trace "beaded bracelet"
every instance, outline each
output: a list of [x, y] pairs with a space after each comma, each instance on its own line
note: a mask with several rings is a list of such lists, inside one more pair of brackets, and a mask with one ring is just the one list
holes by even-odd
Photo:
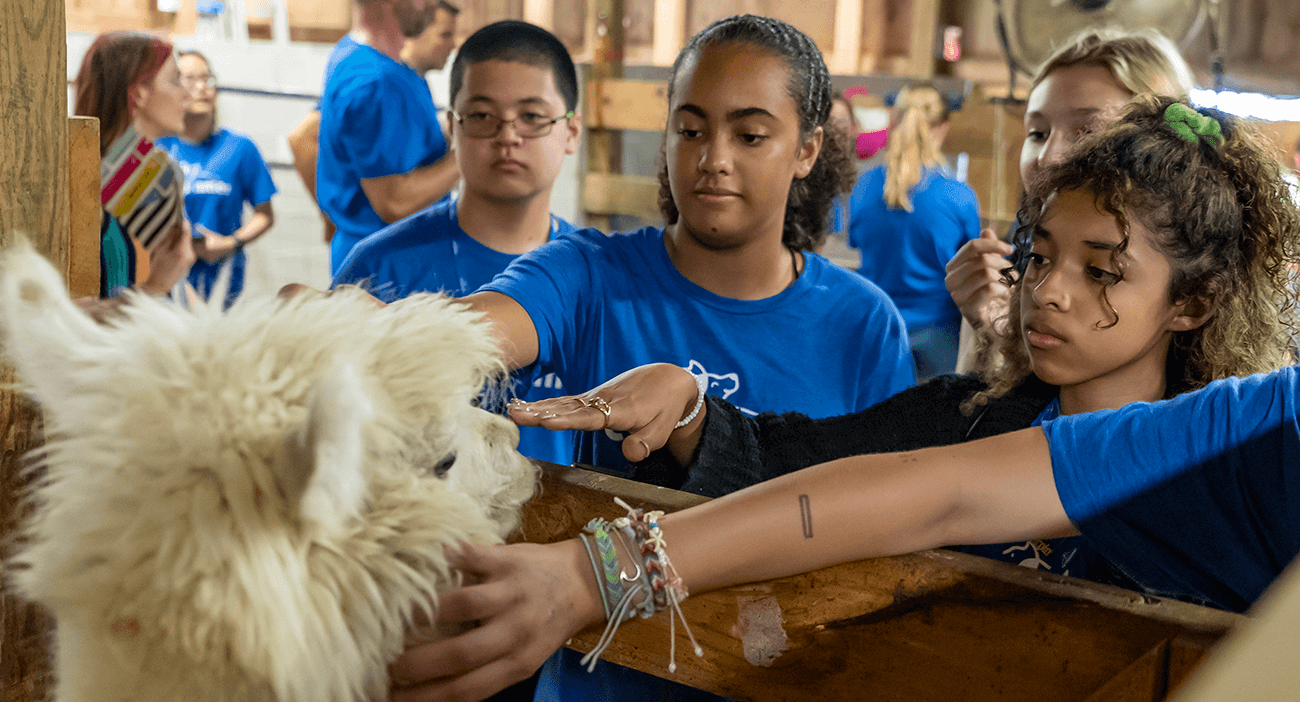
[[695, 419], [703, 405], [705, 396], [708, 388], [708, 378], [705, 374], [695, 375], [688, 370], [682, 369], [691, 374], [696, 383], [697, 389], [697, 395], [696, 402], [692, 410], [682, 420], [675, 424], [674, 429], [678, 429], [687, 425]]

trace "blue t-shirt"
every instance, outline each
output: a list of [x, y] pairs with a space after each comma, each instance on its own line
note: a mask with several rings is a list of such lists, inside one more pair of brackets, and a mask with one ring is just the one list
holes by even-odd
[[1235, 611], [1247, 609], [1300, 551], [1300, 426], [1297, 422], [1297, 388], [1300, 372], [1293, 366], [1268, 374], [1218, 380], [1203, 389], [1157, 403], [1135, 403], [1116, 410], [1063, 417], [1042, 425], [1050, 446], [1056, 489], [1067, 514], [1078, 530], [1125, 573], [1151, 592], [1193, 598]]
[[[183, 170], [185, 177], [185, 210], [192, 224], [201, 225], [223, 236], [233, 235], [243, 224], [244, 203], [257, 206], [267, 203], [277, 191], [267, 167], [254, 142], [246, 135], [218, 127], [210, 137], [197, 145], [176, 137], [163, 137], [157, 142], [160, 147], [166, 149]], [[242, 250], [227, 258], [214, 263], [198, 260], [191, 269], [188, 280], [205, 298], [215, 283], [220, 269], [229, 262], [232, 269], [228, 299], [234, 299], [242, 289], [244, 280], [245, 254]]]
[[977, 196], [968, 186], [952, 178], [944, 168], [928, 168], [909, 194], [914, 211], [887, 208], [884, 198], [886, 166], [879, 166], [861, 175], [850, 197], [849, 244], [862, 253], [859, 272], [878, 285], [894, 300], [910, 330], [933, 325], [959, 325], [960, 313], [944, 285], [945, 266], [963, 244], [979, 236], [980, 225]]
[[[525, 308], [537, 330], [539, 353], [536, 364], [558, 373], [569, 393], [582, 393], [636, 366], [657, 362], [673, 363], [708, 378], [709, 390], [750, 413], [798, 411], [817, 418], [862, 410], [914, 383], [909, 346], [901, 318], [888, 297], [868, 281], [814, 254], [805, 254], [806, 266], [799, 278], [785, 290], [767, 299], [748, 301], [721, 297], [687, 280], [669, 260], [661, 229], [649, 227], [611, 237], [594, 230], [581, 230], [526, 253], [483, 289], [507, 294]], [[608, 469], [626, 470], [619, 434], [585, 432], [579, 436], [578, 460]]]
[[[472, 238], [458, 224], [456, 199], [446, 199], [391, 225], [360, 242], [345, 259], [331, 285], [362, 284], [379, 299], [390, 302], [421, 292], [441, 292], [457, 298], [468, 295], [490, 281], [520, 255], [495, 251]], [[530, 458], [567, 465], [574, 459], [574, 432], [551, 431], [538, 427], [520, 427], [519, 451]], [[516, 375], [516, 381], [526, 386], [518, 393], [523, 400], [534, 401], [566, 395], [562, 381], [554, 373], [542, 373], [532, 370]], [[551, 238], [573, 231], [572, 224], [552, 215]]]
[[348, 36], [340, 40], [329, 60], [329, 68], [320, 104], [321, 118], [317, 172], [317, 197], [322, 210], [338, 228], [331, 244], [331, 273], [335, 273], [356, 242], [386, 226], [363, 192], [360, 180], [406, 173], [435, 163], [445, 155], [447, 148], [427, 81], [414, 70], [371, 47], [359, 44]]
[[[1080, 578], [1099, 579], [1108, 583], [1114, 578], [1107, 567], [1099, 568], [1101, 556], [1083, 536], [1070, 536], [1055, 539], [1037, 539], [1020, 542], [959, 547], [957, 550], [970, 554], [1063, 575]], [[1030, 426], [1036, 427], [1060, 417], [1059, 397], [1052, 400]]]

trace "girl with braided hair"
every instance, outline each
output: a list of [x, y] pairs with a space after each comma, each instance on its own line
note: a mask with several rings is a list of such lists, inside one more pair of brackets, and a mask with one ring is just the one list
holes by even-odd
[[[703, 411], [671, 436], [672, 451], [720, 469], [729, 461], [763, 484], [657, 519], [656, 550], [670, 556], [681, 589], [695, 592], [789, 575], [852, 560], [962, 543], [1020, 542], [1077, 535], [1149, 592], [1192, 598], [1235, 611], [1249, 607], [1300, 551], [1300, 516], [1291, 497], [1300, 487], [1300, 369], [1289, 363], [1288, 265], [1300, 240], [1300, 216], [1291, 205], [1277, 163], [1256, 131], [1243, 121], [1198, 111], [1181, 101], [1148, 97], [1135, 102], [1124, 117], [1035, 180], [1022, 208], [1021, 269], [1007, 272], [1013, 287], [1007, 370], [969, 400], [989, 412], [967, 421], [966, 433], [989, 437], [960, 445], [962, 430], [954, 425], [926, 443], [932, 413], [957, 412], [955, 398], [944, 408], [917, 395], [888, 409], [905, 415], [889, 426], [885, 410], [819, 422], [796, 416], [743, 418], [710, 396]], [[580, 541], [467, 549], [452, 560], [485, 581], [439, 600], [443, 621], [479, 620], [482, 627], [451, 639], [411, 649], [391, 667], [397, 681], [436, 680], [418, 688], [421, 699], [474, 698], [521, 675], [578, 629], [602, 620], [601, 586]], [[899, 453], [870, 454], [910, 421], [919, 427]], [[689, 384], [681, 370], [638, 374], [647, 384]], [[711, 446], [719, 415], [749, 427]], [[1037, 384], [1014, 406], [996, 406], [1017, 382]], [[617, 552], [618, 567], [631, 574], [639, 563], [633, 549]], [[573, 407], [566, 415], [590, 419], [591, 411]], [[981, 422], [1002, 427], [991, 434], [978, 428]]]
[[[838, 130], [827, 130], [831, 109], [830, 77], [820, 51], [808, 37], [779, 19], [742, 15], [716, 21], [691, 39], [675, 63], [668, 89], [669, 112], [660, 171], [660, 202], [666, 225], [608, 236], [592, 229], [565, 234], [520, 256], [496, 278], [463, 300], [488, 313], [510, 367], [555, 373], [570, 392], [582, 392], [619, 373], [649, 362], [681, 365], [746, 411], [798, 411], [820, 418], [864, 409], [913, 384], [914, 377], [902, 320], [893, 304], [877, 287], [813, 252], [824, 241], [831, 201], [851, 183], [853, 171], [848, 142]], [[598, 426], [577, 436], [576, 461], [628, 474], [619, 436]], [[510, 131], [498, 136], [500, 157], [508, 160], [512, 147]], [[619, 398], [605, 397], [604, 407], [616, 405]]]
[[894, 103], [885, 164], [864, 173], [855, 186], [850, 201], [849, 244], [862, 253], [858, 272], [884, 289], [899, 308], [906, 323], [918, 380], [923, 381], [956, 368], [961, 315], [944, 285], [946, 264], [964, 244], [979, 237], [980, 225], [977, 196], [970, 187], [954, 178], [940, 150], [949, 127], [949, 107], [942, 93], [928, 84], [914, 84], [900, 91]]

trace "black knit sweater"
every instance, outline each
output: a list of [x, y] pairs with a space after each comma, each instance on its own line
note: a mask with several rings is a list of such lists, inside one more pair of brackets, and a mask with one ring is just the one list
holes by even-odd
[[705, 422], [692, 466], [681, 468], [667, 450], [655, 451], [647, 460], [634, 465], [632, 477], [637, 480], [714, 498], [809, 466], [848, 456], [903, 451], [959, 443], [1028, 428], [1058, 393], [1058, 388], [1031, 376], [1009, 392], [966, 416], [959, 409], [963, 401], [988, 386], [975, 376], [944, 375], [901, 392], [859, 413], [816, 420], [799, 413], [778, 414], [767, 412], [751, 418], [723, 399], [708, 395]]

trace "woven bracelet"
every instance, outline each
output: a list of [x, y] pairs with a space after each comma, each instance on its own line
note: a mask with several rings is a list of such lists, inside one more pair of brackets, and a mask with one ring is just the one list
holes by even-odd
[[615, 609], [614, 605], [622, 599], [624, 590], [620, 577], [620, 570], [616, 553], [610, 533], [610, 523], [604, 519], [596, 518], [588, 523], [584, 531], [594, 539], [600, 557], [601, 565], [600, 575], [602, 580], [604, 591], [601, 596], [607, 603], [607, 619], [613, 615]]

